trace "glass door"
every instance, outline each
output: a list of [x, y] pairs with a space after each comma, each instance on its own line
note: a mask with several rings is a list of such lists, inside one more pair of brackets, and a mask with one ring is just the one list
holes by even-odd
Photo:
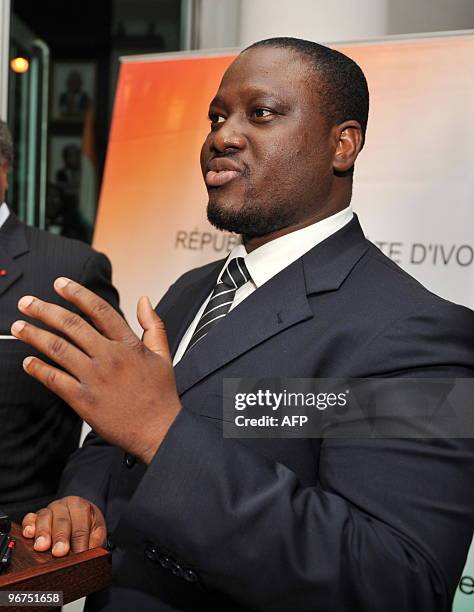
[[8, 195], [8, 203], [22, 221], [41, 228], [45, 228], [47, 185], [47, 155], [50, 53], [47, 44], [38, 37], [12, 11], [8, 99], [8, 123], [13, 135], [15, 155]]
[[102, 177], [105, 165], [107, 144], [120, 56], [175, 51], [182, 45], [189, 46], [193, 19], [194, 0], [82, 0], [50, 0], [46, 3], [36, 0], [0, 0], [0, 8], [7, 3], [11, 13], [9, 57], [8, 123], [13, 135], [16, 155], [6, 201], [23, 221], [54, 233], [88, 242], [92, 240]]

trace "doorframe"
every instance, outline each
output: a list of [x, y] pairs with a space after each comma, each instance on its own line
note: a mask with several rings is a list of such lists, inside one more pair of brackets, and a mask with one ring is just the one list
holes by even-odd
[[9, 65], [10, 24], [10, 20], [11, 0], [0, 0], [0, 119], [7, 120], [8, 102], [8, 87]]

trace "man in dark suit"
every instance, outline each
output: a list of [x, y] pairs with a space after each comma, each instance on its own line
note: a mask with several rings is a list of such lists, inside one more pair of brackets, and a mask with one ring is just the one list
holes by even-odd
[[108, 590], [89, 599], [87, 610], [196, 610], [448, 612], [472, 535], [474, 507], [474, 447], [470, 439], [228, 439], [222, 435], [223, 379], [253, 377], [471, 377], [473, 373], [473, 312], [435, 297], [367, 241], [351, 208], [352, 168], [363, 143], [368, 109], [368, 91], [361, 69], [344, 55], [313, 43], [291, 39], [271, 39], [244, 50], [226, 72], [209, 111], [211, 129], [202, 150], [201, 163], [209, 195], [208, 216], [216, 226], [243, 234], [243, 242], [226, 259], [186, 273], [172, 286], [157, 307], [158, 319], [146, 297], [139, 301], [138, 314], [144, 333], [142, 341], [99, 298], [65, 277], [55, 281], [56, 292], [91, 317], [99, 331], [30, 295], [19, 301], [20, 311], [66, 333], [68, 340], [19, 320], [11, 332], [55, 361], [61, 370], [33, 357], [24, 361], [26, 371], [69, 402], [96, 430], [66, 468], [61, 488], [62, 498], [24, 519], [24, 536], [35, 538], [35, 548], [59, 556], [106, 542], [113, 553], [113, 582]]
[[111, 283], [111, 267], [106, 257], [80, 242], [55, 236], [23, 224], [8, 207], [4, 200], [8, 184], [8, 173], [13, 160], [12, 140], [7, 125], [0, 121], [0, 336], [0, 412], [1, 416], [0, 461], [0, 507], [19, 522], [30, 508], [41, 508], [56, 496], [60, 476], [70, 455], [78, 446], [82, 420], [62, 400], [22, 372], [21, 363], [27, 352], [27, 348], [10, 336], [10, 328], [17, 315], [17, 301], [23, 294], [30, 292], [52, 302], [68, 306], [53, 290], [52, 283], [59, 274], [67, 274], [100, 295], [114, 307], [118, 309], [118, 295]]

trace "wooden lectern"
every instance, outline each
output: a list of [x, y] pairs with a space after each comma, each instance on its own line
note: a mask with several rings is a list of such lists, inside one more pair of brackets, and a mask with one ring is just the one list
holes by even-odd
[[[53, 558], [50, 552], [40, 553], [33, 550], [33, 540], [24, 538], [19, 525], [12, 524], [10, 535], [16, 539], [16, 546], [14, 550], [10, 567], [0, 575], [0, 591], [62, 591], [64, 604], [75, 600], [106, 587], [109, 582], [111, 574], [111, 555], [104, 549], [98, 548], [60, 558]], [[54, 607], [24, 607], [14, 605], [10, 607], [0, 607], [0, 611], [5, 610], [12, 612], [41, 612], [58, 609]]]

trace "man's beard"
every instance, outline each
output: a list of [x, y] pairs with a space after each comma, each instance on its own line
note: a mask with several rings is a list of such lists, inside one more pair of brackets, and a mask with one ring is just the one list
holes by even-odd
[[237, 210], [220, 205], [216, 201], [209, 200], [207, 208], [207, 216], [210, 223], [218, 229], [243, 235], [243, 240], [266, 235], [287, 227], [295, 222], [296, 214], [288, 202], [280, 202], [274, 201], [269, 205], [264, 204], [251, 197], [246, 197], [246, 203], [241, 209]]

